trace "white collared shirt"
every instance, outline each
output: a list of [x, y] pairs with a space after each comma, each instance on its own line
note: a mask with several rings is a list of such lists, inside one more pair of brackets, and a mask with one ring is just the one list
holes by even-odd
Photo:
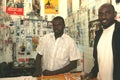
[[48, 70], [52, 70], [50, 71], [55, 70], [62, 68], [70, 63], [70, 61], [77, 60], [81, 58], [78, 48], [74, 40], [67, 35], [65, 34], [62, 35], [62, 37], [60, 37], [55, 40], [54, 34], [52, 32], [51, 34], [47, 34], [43, 39], [43, 43], [37, 47], [37, 52], [41, 55], [43, 55], [43, 67], [42, 65], [43, 70], [47, 69]]

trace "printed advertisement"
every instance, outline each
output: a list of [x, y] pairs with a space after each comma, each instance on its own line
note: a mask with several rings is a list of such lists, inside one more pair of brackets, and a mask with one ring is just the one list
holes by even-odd
[[23, 15], [24, 13], [24, 0], [6, 0], [6, 12], [11, 15]]
[[45, 13], [46, 14], [58, 14], [59, 10], [58, 5], [58, 0], [44, 0]]

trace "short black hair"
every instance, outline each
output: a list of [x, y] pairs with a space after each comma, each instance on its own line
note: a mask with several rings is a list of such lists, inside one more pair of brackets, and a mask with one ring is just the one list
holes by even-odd
[[102, 7], [107, 6], [111, 8], [111, 10], [115, 11], [115, 10], [114, 6], [110, 3], [106, 3], [102, 5], [101, 6], [99, 9]]
[[62, 20], [64, 26], [65, 26], [65, 22], [63, 18], [64, 17], [58, 16], [57, 16], [53, 18], [52, 23], [54, 20], [58, 20], [58, 19]]

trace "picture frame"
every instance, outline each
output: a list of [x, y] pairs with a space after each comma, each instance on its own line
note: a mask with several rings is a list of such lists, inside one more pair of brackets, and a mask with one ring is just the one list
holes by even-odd
[[100, 23], [98, 19], [95, 20], [91, 21], [90, 21], [88, 26], [89, 32], [89, 47], [93, 47], [94, 43], [95, 36], [95, 32], [101, 28], [101, 27]]

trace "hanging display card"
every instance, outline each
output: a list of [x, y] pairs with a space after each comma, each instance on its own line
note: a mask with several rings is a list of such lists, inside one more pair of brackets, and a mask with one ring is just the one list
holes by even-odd
[[15, 15], [23, 15], [24, 9], [24, 0], [18, 1], [20, 0], [6, 0], [6, 11], [8, 14]]
[[58, 0], [44, 0], [45, 13], [46, 14], [58, 14], [59, 11], [58, 6]]

